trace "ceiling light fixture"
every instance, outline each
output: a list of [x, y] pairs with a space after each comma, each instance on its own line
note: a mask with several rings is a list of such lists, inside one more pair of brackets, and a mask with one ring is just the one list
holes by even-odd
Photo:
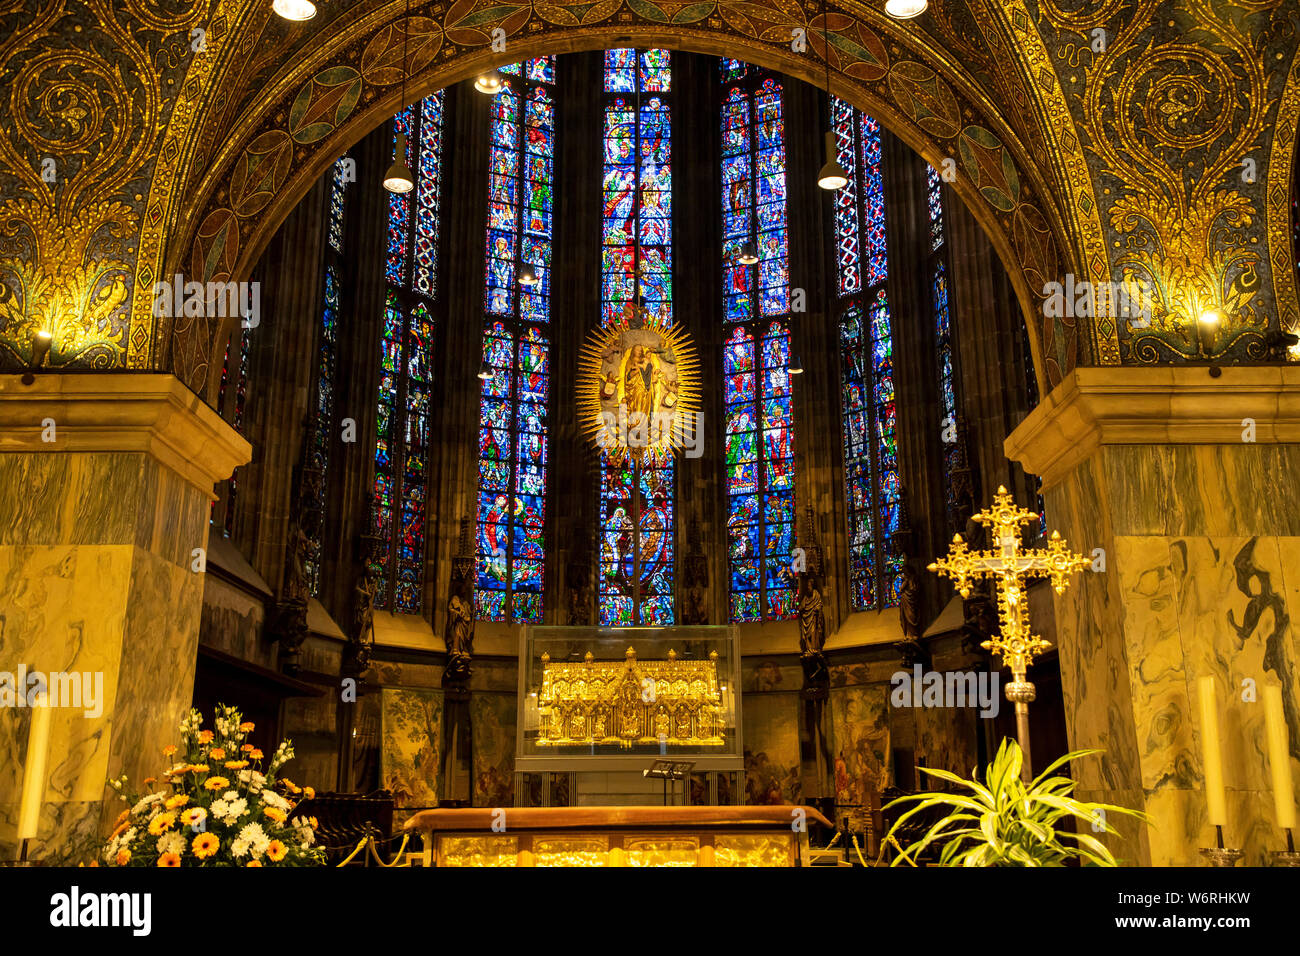
[[493, 377], [493, 372], [485, 361], [481, 366], [477, 374], [478, 378], [485, 381], [490, 381]]
[[1201, 324], [1209, 328], [1217, 326], [1220, 321], [1220, 316], [1218, 312], [1212, 309], [1208, 309], [1200, 313], [1199, 317]]
[[539, 280], [536, 271], [532, 265], [528, 263], [522, 263], [519, 270], [517, 278], [519, 284], [526, 287], [530, 287], [537, 284]]
[[384, 188], [392, 193], [401, 194], [411, 191], [414, 187], [414, 178], [406, 159], [407, 153], [407, 137], [405, 133], [399, 132], [396, 138], [396, 155], [394, 161], [389, 168], [383, 181]]
[[829, 34], [825, 0], [821, 1], [821, 13], [823, 24], [823, 54], [825, 65], [825, 85], [828, 101], [828, 127], [825, 137], [825, 148], [826, 160], [818, 175], [818, 184], [820, 188], [829, 191], [839, 190], [848, 184], [848, 175], [838, 160], [835, 145], [833, 108], [830, 79], [830, 57]]
[[802, 364], [797, 355], [792, 355], [788, 371], [792, 375], [801, 375], [804, 371]]
[[[406, 133], [399, 131], [396, 138], [395, 158], [384, 177], [383, 184], [384, 188], [391, 193], [404, 194], [414, 189], [414, 177], [407, 160], [408, 150]], [[408, 62], [407, 53], [410, 25], [410, 0], [406, 1], [406, 19], [403, 24], [401, 103], [399, 109], [406, 106], [406, 85]]]
[[489, 95], [495, 95], [500, 92], [503, 86], [503, 80], [501, 74], [497, 69], [494, 68], [477, 77], [474, 83], [475, 89], [480, 92]]
[[838, 161], [835, 147], [833, 131], [828, 131], [825, 135], [825, 145], [826, 161], [819, 173], [818, 184], [822, 189], [833, 191], [846, 187], [848, 181], [848, 174]]
[[750, 266], [759, 263], [759, 258], [754, 241], [746, 241], [742, 246], [737, 258], [742, 265]]
[[272, 9], [279, 17], [292, 22], [300, 22], [312, 19], [317, 13], [316, 5], [310, 0], [273, 0]]
[[897, 19], [910, 19], [918, 16], [928, 8], [928, 0], [886, 0], [885, 11], [888, 16]]

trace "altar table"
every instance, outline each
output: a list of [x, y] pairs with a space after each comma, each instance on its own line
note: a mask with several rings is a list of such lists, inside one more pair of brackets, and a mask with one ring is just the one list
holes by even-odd
[[810, 864], [808, 825], [815, 823], [831, 829], [831, 823], [812, 806], [642, 806], [430, 809], [415, 813], [404, 825], [407, 831], [419, 830], [424, 838], [424, 866], [805, 866]]

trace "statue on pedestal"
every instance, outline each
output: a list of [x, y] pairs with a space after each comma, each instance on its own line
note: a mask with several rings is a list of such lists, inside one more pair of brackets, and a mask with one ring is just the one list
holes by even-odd
[[808, 531], [804, 538], [808, 543], [803, 549], [802, 569], [798, 571], [797, 607], [802, 668], [804, 673], [802, 695], [805, 700], [825, 700], [829, 692], [829, 671], [824, 652], [826, 633], [822, 587], [823, 558], [821, 549], [817, 542], [814, 517], [810, 507], [807, 511]]
[[910, 560], [904, 559], [899, 595], [899, 609], [900, 625], [903, 637], [899, 644], [904, 666], [909, 668], [925, 658], [924, 648], [921, 642], [920, 617], [920, 592], [919, 579]]
[[442, 680], [443, 688], [467, 695], [469, 680], [472, 675], [472, 660], [475, 623], [473, 599], [473, 579], [474, 563], [468, 519], [463, 519], [461, 528], [460, 553], [453, 561], [444, 637], [445, 646], [448, 657]]

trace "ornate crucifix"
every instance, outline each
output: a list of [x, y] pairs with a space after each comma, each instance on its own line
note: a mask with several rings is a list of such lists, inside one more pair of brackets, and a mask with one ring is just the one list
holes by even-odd
[[991, 578], [997, 593], [1000, 632], [981, 646], [1001, 656], [1012, 672], [1013, 680], [1004, 688], [1007, 699], [1015, 704], [1018, 739], [1023, 753], [1022, 776], [1027, 783], [1030, 779], [1028, 704], [1035, 699], [1035, 686], [1026, 679], [1027, 669], [1035, 657], [1052, 645], [1031, 632], [1028, 611], [1027, 578], [1049, 577], [1057, 594], [1063, 593], [1069, 576], [1091, 564], [1089, 558], [1070, 552], [1058, 532], [1053, 531], [1045, 549], [1021, 549], [1020, 527], [1038, 518], [1033, 512], [1018, 508], [1005, 488], [999, 485], [992, 507], [971, 517], [990, 529], [990, 541], [997, 549], [971, 551], [960, 535], [955, 535], [948, 556], [931, 563], [927, 569], [950, 578], [963, 598], [969, 597], [972, 579]]

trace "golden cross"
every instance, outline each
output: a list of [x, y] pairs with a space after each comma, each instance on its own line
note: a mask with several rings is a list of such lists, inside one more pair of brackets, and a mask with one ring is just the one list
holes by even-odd
[[1028, 667], [1034, 658], [1052, 645], [1031, 632], [1025, 579], [1032, 577], [1049, 577], [1057, 594], [1064, 592], [1067, 577], [1090, 565], [1090, 558], [1070, 552], [1058, 532], [1053, 531], [1045, 549], [1021, 549], [1020, 528], [1039, 517], [1035, 513], [1017, 507], [1005, 487], [999, 486], [991, 508], [973, 515], [973, 519], [990, 529], [991, 542], [997, 549], [971, 551], [960, 535], [955, 535], [948, 556], [929, 564], [928, 569], [950, 578], [963, 598], [969, 597], [973, 579], [992, 578], [997, 594], [1000, 632], [981, 646], [1003, 657], [1017, 682], [1023, 682]]
[[1035, 697], [1034, 685], [1024, 678], [1035, 658], [1053, 645], [1029, 629], [1029, 595], [1025, 592], [1027, 577], [1049, 577], [1058, 595], [1065, 591], [1066, 578], [1092, 563], [1082, 555], [1071, 553], [1060, 534], [1054, 531], [1045, 548], [1020, 548], [1020, 528], [1039, 516], [1016, 505], [1007, 489], [999, 485], [991, 508], [971, 516], [987, 528], [994, 547], [986, 551], [972, 551], [959, 534], [953, 534], [948, 556], [931, 563], [928, 569], [950, 579], [963, 598], [969, 597], [973, 579], [991, 578], [998, 595], [998, 618], [1001, 630], [979, 646], [999, 655], [1011, 670], [1011, 682], [1006, 687], [1007, 699], [1016, 705], [1016, 733], [1024, 756], [1019, 770], [1023, 780], [1029, 781], [1029, 704]]

